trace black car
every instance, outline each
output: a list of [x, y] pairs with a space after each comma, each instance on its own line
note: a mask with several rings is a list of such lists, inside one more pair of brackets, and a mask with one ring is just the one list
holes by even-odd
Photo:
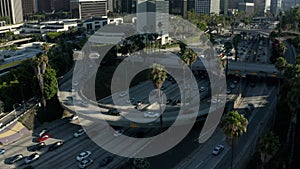
[[115, 116], [119, 116], [120, 114], [118, 110], [113, 108], [111, 109], [109, 109], [109, 111], [105, 113], [102, 114], [105, 114]]
[[36, 151], [40, 150], [45, 147], [46, 147], [46, 146], [45, 142], [41, 142], [37, 144], [33, 147], [32, 151]]
[[39, 137], [42, 137], [50, 131], [46, 128], [45, 128], [39, 133]]
[[35, 169], [31, 166], [25, 166], [27, 167], [23, 168], [24, 169]]
[[172, 99], [167, 99], [166, 104], [171, 104], [172, 103]]
[[52, 151], [63, 145], [63, 142], [62, 141], [58, 141], [56, 142], [51, 145], [50, 146], [48, 150], [51, 151]]
[[22, 159], [23, 159], [23, 155], [22, 154], [18, 154], [12, 157], [7, 160], [7, 164], [12, 164]]
[[109, 156], [105, 157], [105, 158], [101, 160], [100, 165], [100, 167], [106, 166], [107, 165], [111, 162], [113, 161], [113, 157], [112, 156]]

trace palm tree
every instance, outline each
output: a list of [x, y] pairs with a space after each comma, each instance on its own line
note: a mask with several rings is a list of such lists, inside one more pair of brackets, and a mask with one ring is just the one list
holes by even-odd
[[[197, 54], [192, 50], [188, 48], [185, 48], [185, 50], [181, 57], [182, 60], [188, 65], [189, 65], [189, 66], [192, 71], [192, 65], [197, 59]], [[192, 72], [191, 74], [191, 78], [190, 81], [192, 78]], [[190, 98], [191, 96], [191, 91], [190, 93]]]
[[43, 54], [39, 56], [33, 58], [32, 63], [32, 65], [34, 69], [35, 74], [37, 78], [39, 86], [41, 91], [42, 98], [42, 102], [44, 109], [46, 106], [46, 101], [44, 93], [44, 82], [43, 75], [45, 74], [48, 62], [48, 58], [47, 55]]
[[247, 129], [248, 121], [244, 116], [240, 114], [236, 111], [232, 111], [228, 113], [227, 113], [225, 117], [222, 121], [221, 123], [221, 127], [225, 134], [228, 141], [230, 146], [231, 144], [232, 150], [231, 165], [231, 169], [232, 169], [233, 162], [234, 148], [234, 139], [239, 137], [243, 134], [246, 133]]
[[278, 46], [278, 50], [279, 54], [280, 57], [284, 57], [284, 55], [287, 49], [286, 45], [282, 42], [280, 42]]
[[273, 133], [274, 132], [269, 132], [261, 137], [259, 141], [259, 151], [261, 156], [262, 166], [261, 165], [262, 169], [263, 169], [265, 164], [272, 158], [275, 156], [279, 149], [280, 145], [278, 136]]
[[159, 64], [154, 63], [151, 68], [152, 68], [150, 76], [153, 83], [158, 90], [159, 105], [160, 111], [160, 124], [162, 129], [163, 121], [161, 109], [161, 96], [160, 89], [162, 86], [167, 77], [167, 73], [164, 66], [163, 66]]
[[[282, 57], [280, 57], [276, 59], [275, 65], [276, 69], [278, 69], [280, 72], [280, 76], [282, 76], [284, 70], [287, 66], [288, 65], [286, 59]], [[279, 76], [279, 80], [278, 93], [280, 92], [280, 82], [281, 80]]]

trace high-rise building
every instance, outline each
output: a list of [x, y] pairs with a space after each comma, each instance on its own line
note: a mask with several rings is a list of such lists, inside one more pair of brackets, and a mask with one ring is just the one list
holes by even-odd
[[0, 0], [0, 17], [9, 17], [9, 24], [14, 24], [23, 22], [22, 2], [21, 0]]
[[270, 12], [276, 15], [280, 14], [279, 13], [282, 9], [282, 0], [271, 0], [271, 3]]
[[164, 44], [168, 42], [168, 38], [169, 16], [169, 1], [167, 0], [138, 0], [137, 3], [137, 31], [143, 33], [158, 33], [160, 36], [161, 40], [161, 44]]
[[197, 13], [206, 14], [210, 14], [214, 13], [215, 14], [219, 14], [220, 12], [220, 0], [195, 0], [195, 12]]
[[254, 11], [256, 15], [263, 16], [265, 12], [266, 0], [254, 0]]
[[187, 14], [188, 8], [187, 10], [188, 0], [169, 0], [169, 13], [173, 15], [180, 15], [184, 18], [188, 17], [187, 16]]
[[227, 15], [228, 11], [228, 0], [220, 0], [220, 14], [222, 14]]
[[78, 18], [84, 20], [89, 19], [95, 17], [102, 17], [107, 16], [106, 9], [107, 11], [107, 1], [105, 0], [71, 0], [70, 2], [70, 6], [71, 14], [72, 18]]
[[255, 7], [254, 3], [240, 2], [239, 5], [238, 10], [244, 11], [247, 17], [248, 16], [253, 15], [254, 13], [254, 5]]
[[36, 0], [22, 0], [22, 4], [23, 16], [26, 17], [28, 15], [30, 15], [36, 12], [37, 12], [37, 5]]
[[300, 6], [300, 0], [282, 0], [282, 10], [284, 11], [288, 11], [292, 8], [294, 8]]
[[129, 14], [134, 13], [136, 13], [136, 1], [138, 0], [122, 0], [121, 3], [121, 13]]
[[53, 11], [54, 9], [54, 7], [53, 0], [40, 0], [36, 1], [38, 2], [38, 11], [40, 12], [44, 12], [48, 13]]
[[70, 11], [70, 0], [53, 0], [53, 3], [52, 3], [54, 7], [55, 11]]

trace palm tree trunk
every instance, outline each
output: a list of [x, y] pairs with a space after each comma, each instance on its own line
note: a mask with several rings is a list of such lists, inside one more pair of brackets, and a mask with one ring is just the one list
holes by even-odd
[[234, 138], [231, 139], [232, 152], [231, 157], [231, 161], [230, 168], [233, 169], [233, 165], [234, 151]]
[[162, 132], [163, 122], [163, 116], [161, 110], [162, 112], [161, 107], [161, 93], [159, 88], [158, 92], [159, 96], [159, 104], [160, 118], [160, 129]]

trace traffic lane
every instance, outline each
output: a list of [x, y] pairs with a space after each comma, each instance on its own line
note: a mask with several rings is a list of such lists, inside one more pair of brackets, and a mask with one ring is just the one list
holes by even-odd
[[[250, 121], [247, 128], [247, 132], [238, 139], [238, 143], [236, 144], [234, 148], [235, 150], [234, 156], [236, 159], [238, 155], [239, 157], [239, 152], [242, 150], [249, 139], [253, 134], [257, 134], [258, 133], [256, 132], [260, 130], [261, 123], [263, 123], [263, 121], [261, 121], [265, 115], [268, 110], [269, 112], [269, 107], [268, 106], [259, 108], [258, 109], [256, 113], [252, 113], [253, 118]], [[227, 166], [228, 168], [230, 165], [231, 156], [229, 155], [227, 155], [222, 161], [222, 162], [218, 164], [217, 169], [222, 169]], [[268, 100], [264, 99], [261, 100], [261, 104], [262, 104], [271, 100], [276, 96], [273, 91], [276, 89], [274, 88], [273, 88], [269, 90], [270, 96], [266, 99]]]

